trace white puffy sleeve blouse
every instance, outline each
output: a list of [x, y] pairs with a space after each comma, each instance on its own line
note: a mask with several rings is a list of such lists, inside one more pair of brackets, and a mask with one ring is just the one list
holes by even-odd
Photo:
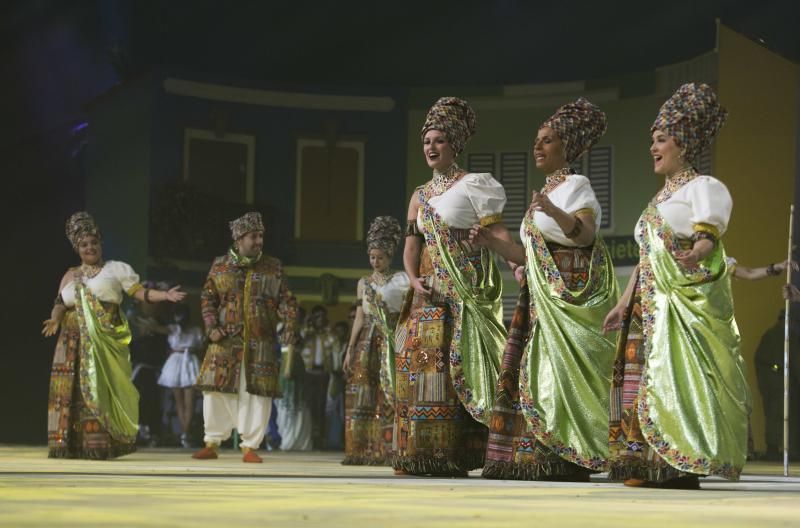
[[[123, 292], [132, 295], [142, 287], [139, 281], [139, 276], [130, 265], [120, 261], [106, 261], [99, 273], [93, 277], [83, 279], [85, 286], [101, 301], [116, 304], [121, 304], [123, 299]], [[61, 295], [66, 307], [71, 307], [75, 306], [75, 280], [71, 280], [62, 288]]]
[[[593, 214], [595, 221], [595, 233], [599, 230], [602, 218], [602, 210], [588, 178], [582, 175], [574, 174], [568, 176], [566, 180], [547, 195], [554, 205], [571, 215], [587, 212]], [[552, 218], [540, 211], [535, 211], [534, 220], [546, 241], [569, 247], [576, 247], [577, 245], [575, 241], [566, 237], [558, 223]], [[524, 241], [525, 233], [524, 224], [520, 226], [520, 236]]]
[[[502, 212], [506, 203], [506, 196], [505, 191], [501, 184], [488, 173], [468, 173], [455, 183], [445, 192], [440, 195], [430, 199], [430, 204], [449, 227], [461, 229], [467, 229], [476, 224], [488, 225], [502, 221]], [[417, 223], [422, 228], [419, 215]]]

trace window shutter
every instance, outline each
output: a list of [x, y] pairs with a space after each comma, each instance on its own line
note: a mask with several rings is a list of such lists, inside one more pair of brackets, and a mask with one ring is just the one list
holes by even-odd
[[527, 167], [528, 161], [526, 152], [509, 152], [500, 154], [500, 169], [498, 179], [505, 189], [507, 200], [503, 215], [506, 226], [512, 234], [518, 233], [519, 227], [526, 212], [529, 202], [527, 183]]
[[485, 173], [487, 172], [495, 174], [495, 159], [496, 157], [494, 153], [469, 153], [467, 161], [467, 170], [472, 173]]
[[597, 198], [601, 206], [602, 213], [601, 228], [606, 229], [612, 227], [612, 201], [613, 197], [612, 190], [612, 147], [608, 146], [591, 148], [587, 156], [587, 168], [586, 175], [590, 181]]

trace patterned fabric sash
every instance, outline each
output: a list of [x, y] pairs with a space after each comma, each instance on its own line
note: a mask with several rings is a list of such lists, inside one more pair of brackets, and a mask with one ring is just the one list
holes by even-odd
[[[397, 321], [397, 314], [390, 314], [377, 289], [378, 285], [367, 278], [365, 282], [367, 286], [364, 290], [365, 300], [369, 303], [370, 309], [369, 318], [375, 323], [369, 326], [375, 330], [382, 333], [384, 337], [381, 342], [382, 344], [379, 357], [380, 366], [379, 377], [381, 388], [388, 403], [393, 407], [395, 402], [395, 325]], [[372, 342], [372, 336], [369, 336], [370, 342]]]
[[[138, 409], [139, 395], [131, 380], [131, 366], [128, 346], [131, 339], [131, 335], [128, 323], [121, 311], [117, 314], [105, 309], [103, 305], [79, 279], [75, 282], [76, 296], [76, 309], [81, 335], [80, 365], [81, 389], [83, 400], [87, 408], [103, 426], [113, 439], [122, 442], [134, 442], [138, 431]], [[118, 314], [120, 323], [114, 320]]]

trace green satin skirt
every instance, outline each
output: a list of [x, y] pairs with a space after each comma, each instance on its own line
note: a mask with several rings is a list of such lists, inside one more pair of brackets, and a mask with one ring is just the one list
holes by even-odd
[[673, 258], [685, 242], [678, 239], [653, 204], [643, 214], [637, 226], [637, 239], [640, 244], [639, 274], [635, 297], [628, 308], [616, 352], [611, 400], [609, 438], [611, 459], [610, 476], [615, 479], [635, 478], [657, 483], [687, 475], [713, 475], [737, 481], [745, 462], [747, 451], [747, 423], [751, 402], [734, 311], [729, 275], [722, 243], [718, 242], [713, 252], [693, 270], [683, 270]]
[[493, 412], [484, 478], [534, 480], [587, 480], [590, 473], [606, 470], [607, 456], [608, 401], [614, 346], [611, 336], [603, 336], [601, 329], [603, 318], [617, 300], [617, 286], [612, 263], [602, 238], [598, 237], [592, 248], [569, 248], [547, 243], [529, 215], [524, 220], [526, 255], [526, 283], [522, 288], [506, 346]]

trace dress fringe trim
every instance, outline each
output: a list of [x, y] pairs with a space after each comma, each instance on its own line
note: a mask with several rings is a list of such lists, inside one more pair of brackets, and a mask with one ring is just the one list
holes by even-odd
[[135, 444], [118, 444], [108, 448], [91, 449], [87, 448], [77, 449], [70, 449], [66, 447], [60, 447], [50, 448], [48, 454], [48, 458], [84, 459], [99, 460], [108, 460], [123, 456], [134, 452], [138, 449]]
[[342, 465], [357, 465], [380, 466], [391, 466], [392, 461], [391, 457], [375, 458], [366, 456], [348, 455], [341, 462]]
[[489, 460], [482, 471], [482, 477], [487, 479], [508, 480], [527, 480], [531, 481], [544, 480], [586, 481], [590, 475], [596, 472], [566, 461], [539, 463], [519, 463], [503, 461], [495, 461]]
[[631, 479], [637, 479], [646, 481], [652, 483], [661, 483], [665, 481], [696, 474], [680, 471], [667, 464], [657, 466], [636, 461], [625, 461], [624, 460], [612, 464], [609, 470], [609, 480], [620, 481]]
[[466, 476], [466, 472], [483, 467], [485, 460], [485, 453], [482, 452], [473, 454], [469, 453], [450, 458], [433, 458], [426, 456], [415, 456], [411, 457], [405, 456], [394, 456], [392, 462], [392, 468], [402, 470], [409, 474], [418, 475], [445, 476]]

